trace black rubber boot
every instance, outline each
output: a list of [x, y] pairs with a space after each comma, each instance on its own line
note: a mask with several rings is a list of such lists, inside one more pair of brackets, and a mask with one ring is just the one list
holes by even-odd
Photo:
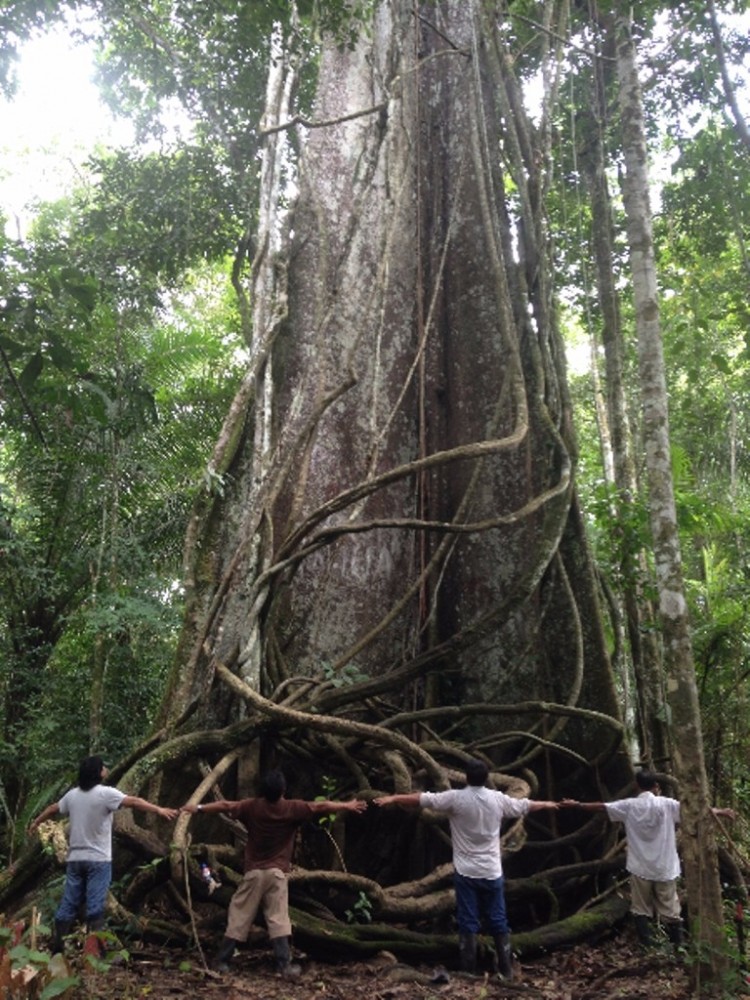
[[459, 933], [459, 953], [461, 970], [472, 974], [476, 973], [477, 961], [477, 935], [468, 933]]
[[644, 915], [636, 914], [633, 918], [637, 937], [640, 943], [645, 947], [651, 948], [654, 944], [654, 939], [652, 926], [650, 918]]
[[273, 950], [276, 963], [276, 970], [282, 975], [289, 978], [295, 978], [299, 976], [301, 972], [301, 967], [297, 964], [291, 962], [291, 957], [290, 938], [285, 937], [271, 939], [271, 943]]
[[50, 950], [52, 954], [58, 953], [64, 951], [64, 938], [72, 932], [73, 921], [63, 921], [55, 919], [54, 924], [54, 932], [50, 944]]
[[101, 915], [96, 917], [87, 919], [87, 934], [83, 944], [82, 950], [84, 955], [97, 959], [104, 959], [106, 955], [106, 947], [102, 938], [99, 932], [103, 930], [105, 926], [105, 916]]
[[497, 966], [496, 971], [505, 979], [511, 981], [513, 978], [512, 953], [510, 939], [510, 935], [508, 933], [495, 935], [493, 939], [496, 951], [496, 960]]
[[664, 924], [664, 928], [667, 936], [674, 949], [675, 953], [678, 955], [684, 944], [684, 934], [682, 922], [669, 922]]
[[229, 971], [230, 965], [235, 949], [239, 943], [236, 939], [225, 936], [223, 939], [218, 951], [214, 958], [213, 967], [216, 971], [224, 973]]

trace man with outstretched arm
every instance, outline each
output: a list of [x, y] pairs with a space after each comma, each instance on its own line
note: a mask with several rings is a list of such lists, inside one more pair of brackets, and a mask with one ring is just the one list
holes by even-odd
[[244, 876], [233, 896], [229, 908], [226, 932], [214, 961], [217, 971], [226, 972], [237, 945], [246, 940], [258, 910], [262, 908], [278, 972], [287, 977], [298, 976], [301, 968], [291, 962], [290, 942], [292, 930], [288, 906], [288, 873], [291, 866], [296, 831], [300, 825], [317, 815], [338, 812], [361, 812], [367, 809], [366, 801], [311, 801], [285, 798], [286, 781], [282, 771], [268, 771], [261, 780], [259, 796], [235, 801], [222, 800], [200, 804], [186, 804], [181, 811], [193, 814], [225, 813], [241, 822], [248, 830], [244, 859]]
[[[651, 920], [659, 916], [672, 945], [678, 950], [683, 941], [683, 928], [677, 886], [680, 868], [675, 829], [680, 820], [680, 804], [678, 800], [662, 795], [658, 777], [650, 771], [638, 771], [635, 777], [638, 792], [637, 796], [610, 802], [582, 802], [565, 798], [559, 805], [563, 807], [576, 807], [589, 812], [604, 811], [610, 820], [624, 823], [627, 845], [626, 868], [630, 876], [631, 910], [638, 940], [647, 947], [654, 943]], [[736, 814], [731, 809], [712, 808], [713, 815], [734, 819]]]
[[500, 845], [501, 824], [505, 817], [519, 817], [538, 810], [559, 808], [557, 803], [512, 797], [486, 787], [489, 774], [488, 766], [481, 760], [470, 760], [466, 766], [466, 784], [464, 788], [434, 793], [422, 792], [389, 795], [375, 798], [375, 804], [382, 807], [393, 804], [408, 808], [428, 808], [448, 816], [451, 832], [461, 968], [467, 972], [476, 973], [477, 949], [477, 936], [481, 930], [483, 917], [493, 938], [497, 954], [498, 972], [506, 979], [513, 979], [510, 931], [507, 919]]
[[177, 817], [179, 810], [159, 806], [139, 797], [127, 795], [118, 789], [104, 784], [109, 772], [100, 756], [89, 756], [80, 762], [77, 786], [72, 788], [58, 801], [47, 806], [29, 825], [29, 834], [35, 833], [40, 824], [55, 817], [68, 817], [70, 822], [66, 875], [62, 899], [55, 916], [51, 949], [53, 953], [63, 950], [63, 937], [70, 933], [80, 910], [84, 904], [88, 931], [93, 933], [102, 929], [105, 921], [105, 903], [112, 875], [112, 833], [114, 813], [121, 808], [131, 808], [154, 813], [171, 822]]

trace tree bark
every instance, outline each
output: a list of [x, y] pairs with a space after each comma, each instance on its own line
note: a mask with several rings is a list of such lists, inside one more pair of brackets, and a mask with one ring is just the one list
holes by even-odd
[[[547, 130], [537, 130], [526, 116], [510, 53], [487, 6], [478, 0], [424, 4], [392, 0], [378, 5], [371, 32], [349, 49], [327, 39], [322, 48], [316, 102], [305, 126], [290, 106], [294, 68], [282, 48], [269, 83], [261, 220], [249, 296], [253, 311], [249, 366], [219, 440], [186, 541], [186, 616], [159, 734], [123, 776], [132, 788], [159, 771], [199, 802], [212, 784], [198, 769], [239, 751], [220, 783], [223, 798], [251, 794], [252, 771], [282, 764], [295, 781], [289, 792], [311, 798], [333, 779], [341, 795], [428, 786], [439, 789], [458, 779], [468, 755], [479, 754], [526, 794], [597, 796], [631, 776], [599, 602], [599, 592], [574, 485], [576, 445], [551, 279], [552, 258], [544, 210]], [[352, 835], [342, 851], [376, 881], [387, 864]], [[412, 878], [434, 859], [412, 845], [403, 878]], [[175, 857], [188, 843], [182, 818], [174, 829]], [[302, 149], [298, 160], [287, 160], [291, 131]], [[549, 815], [534, 822], [554, 828]]]
[[[513, 700], [517, 694], [619, 714], [588, 547], [573, 491], [575, 442], [551, 287], [538, 146], [543, 140], [526, 120], [508, 53], [481, 3], [432, 3], [415, 16], [412, 4], [395, 1], [378, 7], [371, 36], [351, 49], [324, 45], [313, 123], [329, 123], [317, 129], [294, 125], [302, 148], [293, 213], [272, 214], [286, 194], [273, 184], [260, 229], [268, 235], [288, 226], [292, 242], [260, 237], [255, 280], [255, 341], [268, 347], [239, 394], [220, 465], [221, 488], [195, 516], [187, 546], [188, 613], [164, 716], [174, 724], [186, 710], [196, 712], [194, 724], [222, 724], [237, 717], [238, 701], [213, 683], [215, 662], [229, 662], [243, 680], [267, 694], [301, 692], [299, 677], [314, 686], [356, 685], [414, 662], [423, 666], [398, 696], [401, 706]], [[282, 142], [285, 104], [275, 98], [266, 142]], [[573, 743], [587, 739], [585, 729], [563, 720]], [[505, 176], [495, 151], [504, 144], [513, 177]], [[523, 248], [520, 264], [513, 249], [520, 237]], [[257, 277], [265, 266], [276, 280]]]
[[623, 190], [636, 312], [640, 382], [643, 411], [643, 429], [649, 489], [649, 504], [664, 648], [668, 703], [671, 714], [674, 771], [681, 789], [682, 845], [690, 921], [693, 934], [702, 947], [698, 973], [712, 983], [719, 983], [727, 962], [723, 938], [723, 919], [714, 823], [711, 815], [689, 621], [682, 576], [681, 555], [671, 469], [667, 393], [659, 317], [659, 304], [650, 212], [646, 145], [640, 88], [628, 12], [621, 6], [617, 18], [617, 63], [626, 173]]
[[606, 172], [603, 134], [606, 128], [607, 108], [605, 93], [609, 75], [598, 58], [592, 72], [591, 111], [581, 161], [589, 189], [592, 217], [592, 241], [605, 361], [607, 408], [613, 455], [613, 482], [617, 490], [613, 506], [613, 522], [619, 526], [623, 602], [628, 629], [629, 648], [635, 677], [638, 730], [641, 758], [650, 766], [663, 767], [671, 755], [665, 705], [665, 690], [661, 652], [653, 624], [657, 613], [646, 596], [650, 576], [645, 553], [636, 541], [632, 530], [633, 508], [640, 494], [636, 471], [625, 387], [625, 346], [621, 322], [620, 300], [614, 273], [614, 232], [612, 208]]

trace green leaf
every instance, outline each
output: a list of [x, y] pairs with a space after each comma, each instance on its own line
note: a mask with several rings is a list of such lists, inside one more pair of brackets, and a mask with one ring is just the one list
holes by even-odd
[[96, 304], [96, 291], [94, 287], [90, 285], [78, 284], [68, 286], [68, 290], [71, 296], [81, 305], [89, 311], [93, 310]]
[[28, 389], [32, 387], [42, 372], [44, 365], [44, 359], [41, 352], [35, 352], [27, 363], [18, 379], [23, 388]]
[[731, 366], [726, 356], [714, 352], [711, 356], [711, 360], [719, 370], [725, 375], [730, 375], [732, 371]]
[[39, 996], [39, 1000], [52, 1000], [52, 998], [60, 996], [67, 992], [72, 987], [78, 985], [79, 980], [78, 977], [68, 977], [63, 979], [53, 979], [46, 985]]
[[64, 370], [68, 370], [74, 367], [75, 358], [73, 353], [62, 341], [55, 337], [49, 340], [47, 352], [54, 365], [59, 369]]
[[14, 359], [19, 357], [26, 353], [26, 348], [18, 342], [8, 337], [0, 335], [0, 345], [10, 359]]

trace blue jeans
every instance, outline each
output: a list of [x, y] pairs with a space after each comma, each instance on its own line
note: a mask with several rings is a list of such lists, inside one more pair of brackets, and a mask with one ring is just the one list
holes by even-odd
[[456, 896], [458, 930], [463, 933], [476, 934], [482, 930], [482, 921], [485, 920], [487, 931], [493, 935], [509, 933], [504, 894], [504, 877], [495, 879], [471, 878], [454, 873], [454, 884]]
[[55, 916], [56, 920], [74, 922], [79, 916], [81, 906], [85, 903], [86, 922], [90, 924], [104, 917], [106, 898], [112, 875], [112, 862], [76, 861], [68, 861], [66, 868], [66, 877], [62, 899]]

